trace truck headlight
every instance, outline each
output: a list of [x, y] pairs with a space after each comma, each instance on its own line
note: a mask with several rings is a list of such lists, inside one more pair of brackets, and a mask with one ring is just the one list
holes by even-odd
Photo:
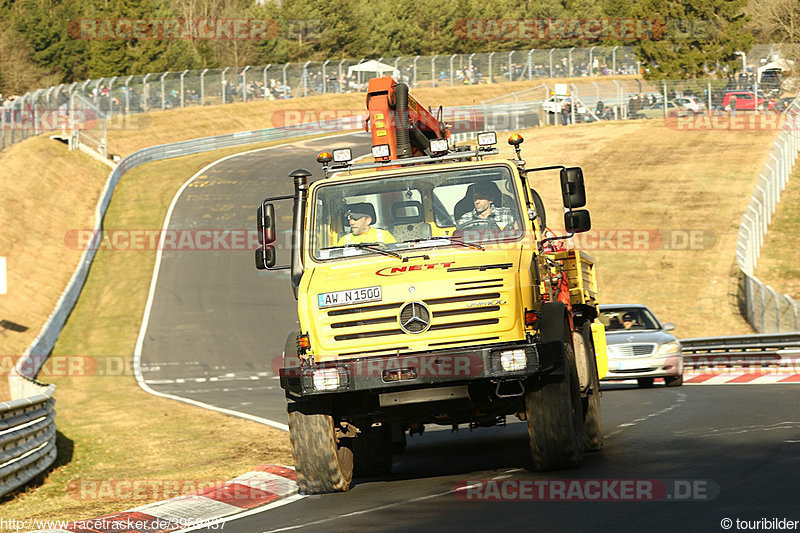
[[380, 145], [376, 145], [372, 147], [372, 154], [373, 158], [381, 158], [390, 157], [390, 148], [388, 144], [382, 144]]
[[312, 378], [312, 382], [315, 390], [334, 390], [339, 388], [340, 384], [340, 380], [339, 373], [337, 368], [326, 368], [322, 369], [318, 369], [313, 372]]
[[504, 351], [500, 353], [500, 360], [501, 366], [504, 371], [515, 371], [524, 370], [527, 366], [527, 361], [526, 354], [524, 349], [518, 349], [514, 350]]
[[679, 354], [681, 351], [681, 346], [679, 341], [671, 341], [661, 345], [658, 349], [657, 354], [659, 356], [674, 354]]

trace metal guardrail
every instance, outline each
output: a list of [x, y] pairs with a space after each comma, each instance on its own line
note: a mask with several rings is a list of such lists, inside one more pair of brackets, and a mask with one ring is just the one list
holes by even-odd
[[0, 403], [0, 495], [4, 495], [24, 485], [51, 466], [56, 458], [56, 437], [54, 385], [47, 386], [29, 380], [25, 385], [28, 390], [32, 388], [40, 390], [36, 394], [20, 399]]
[[800, 332], [762, 334], [681, 339], [682, 350], [685, 368], [696, 370], [719, 367], [790, 368], [800, 373]]

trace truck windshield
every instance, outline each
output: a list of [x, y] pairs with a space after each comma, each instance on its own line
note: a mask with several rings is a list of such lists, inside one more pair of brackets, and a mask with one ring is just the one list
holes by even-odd
[[[361, 244], [375, 244], [382, 250], [401, 252], [406, 250], [446, 246], [461, 246], [515, 240], [522, 237], [523, 224], [520, 215], [520, 204], [510, 169], [505, 164], [466, 169], [452, 169], [398, 176], [370, 178], [322, 185], [315, 189], [313, 200], [313, 229], [310, 235], [313, 257], [322, 260], [379, 253], [374, 247], [355, 246]], [[483, 246], [470, 246], [479, 250]]]

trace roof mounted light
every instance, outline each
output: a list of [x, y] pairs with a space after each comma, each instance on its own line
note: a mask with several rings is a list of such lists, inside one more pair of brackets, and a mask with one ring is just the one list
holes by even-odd
[[337, 149], [333, 151], [333, 161], [336, 163], [349, 163], [352, 159], [352, 152], [350, 148], [340, 148], [342, 149]]
[[372, 146], [372, 155], [374, 159], [383, 158], [387, 158], [391, 156], [390, 147], [388, 144], [383, 144], [379, 145]]
[[322, 151], [324, 152], [319, 153], [317, 157], [317, 162], [321, 164], [325, 165], [329, 163], [333, 160], [333, 157], [331, 153], [326, 151]]
[[497, 136], [495, 132], [480, 132], [477, 137], [477, 141], [479, 146], [484, 147], [492, 146], [497, 144]]
[[524, 142], [524, 138], [519, 134], [517, 133], [513, 133], [508, 139], [508, 144], [517, 147]]
[[448, 143], [447, 139], [432, 139], [430, 142], [430, 150], [432, 154], [439, 155], [447, 153], [448, 149]]

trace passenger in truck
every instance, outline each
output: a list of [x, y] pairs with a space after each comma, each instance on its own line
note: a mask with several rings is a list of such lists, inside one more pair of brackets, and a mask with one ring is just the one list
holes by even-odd
[[389, 231], [370, 227], [374, 220], [373, 215], [368, 211], [373, 211], [369, 205], [369, 208], [359, 207], [368, 204], [356, 204], [356, 206], [350, 208], [345, 212], [345, 216], [349, 223], [351, 232], [344, 235], [337, 241], [337, 246], [345, 246], [349, 244], [368, 243], [395, 243], [396, 239]]

